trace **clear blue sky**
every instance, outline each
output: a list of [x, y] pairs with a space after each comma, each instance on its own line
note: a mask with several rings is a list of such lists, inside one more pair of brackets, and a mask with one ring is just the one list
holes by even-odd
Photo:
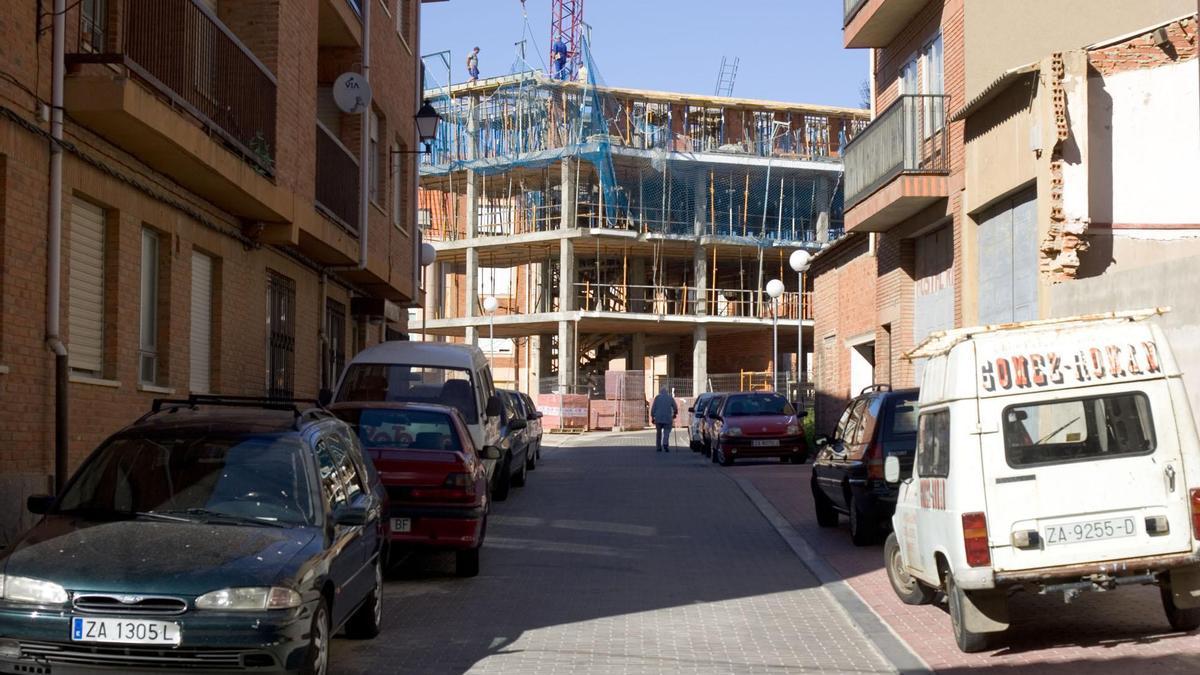
[[[866, 51], [842, 49], [842, 3], [837, 0], [585, 0], [585, 21], [592, 26], [593, 56], [607, 85], [706, 94], [714, 92], [722, 54], [742, 59], [733, 96], [830, 105], [860, 106], [860, 85], [867, 76], [868, 58]], [[422, 52], [427, 54], [446, 49], [452, 50], [454, 82], [465, 81], [465, 58], [472, 46], [480, 46], [481, 77], [507, 74], [515, 59], [515, 44], [525, 33], [520, 0], [453, 0], [423, 4]], [[551, 0], [526, 0], [532, 39], [528, 47], [528, 61], [540, 68], [533, 41], [544, 51], [543, 58], [548, 62]], [[445, 73], [430, 73], [430, 83], [443, 84]]]

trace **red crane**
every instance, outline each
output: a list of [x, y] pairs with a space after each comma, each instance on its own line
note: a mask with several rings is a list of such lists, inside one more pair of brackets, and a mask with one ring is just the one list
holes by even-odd
[[[573, 74], [578, 73], [582, 58], [581, 44], [584, 30], [583, 15], [584, 0], [552, 0], [551, 46], [555, 75], [563, 79], [569, 79]], [[565, 46], [565, 67], [558, 65], [562, 58], [561, 53]]]

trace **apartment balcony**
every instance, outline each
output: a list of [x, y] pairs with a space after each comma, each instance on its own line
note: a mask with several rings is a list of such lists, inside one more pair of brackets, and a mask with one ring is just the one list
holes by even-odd
[[316, 125], [316, 158], [315, 199], [317, 207], [344, 228], [353, 233], [357, 233], [359, 218], [359, 189], [360, 165], [355, 155], [330, 131], [318, 121]]
[[949, 155], [946, 122], [946, 95], [903, 95], [882, 113], [845, 148], [845, 230], [852, 232], [883, 232], [935, 202], [948, 196]]
[[273, 182], [276, 141], [276, 78], [234, 34], [196, 0], [125, 0], [110, 7], [121, 12], [118, 33], [94, 46], [81, 42], [67, 58], [72, 71], [65, 88], [65, 106], [70, 116], [213, 203], [247, 220], [275, 222], [292, 220], [293, 195]]
[[844, 47], [849, 48], [883, 48], [888, 46], [898, 34], [908, 26], [929, 0], [844, 0]]
[[362, 0], [320, 0], [318, 8], [318, 44], [324, 47], [358, 47], [361, 43], [362, 35], [361, 6]]

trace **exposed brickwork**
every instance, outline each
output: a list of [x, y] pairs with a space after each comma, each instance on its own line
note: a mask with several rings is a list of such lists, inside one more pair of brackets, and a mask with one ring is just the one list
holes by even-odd
[[1198, 42], [1197, 35], [1198, 28], [1197, 17], [1193, 16], [1166, 25], [1165, 29], [1169, 45], [1158, 45], [1152, 31], [1118, 43], [1088, 51], [1088, 63], [1102, 76], [1128, 71], [1153, 68], [1189, 60], [1197, 57]]

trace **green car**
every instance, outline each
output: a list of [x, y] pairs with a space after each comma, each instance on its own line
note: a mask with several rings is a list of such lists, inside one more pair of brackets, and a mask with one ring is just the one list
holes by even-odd
[[83, 464], [59, 497], [32, 496], [27, 506], [44, 518], [0, 556], [0, 673], [224, 671], [327, 673], [330, 637], [343, 627], [349, 637], [371, 638], [380, 631], [382, 603], [382, 506], [386, 496], [378, 476], [349, 427], [322, 409], [303, 411], [295, 403], [239, 398], [194, 397], [181, 401], [156, 401], [151, 413], [106, 440]]

